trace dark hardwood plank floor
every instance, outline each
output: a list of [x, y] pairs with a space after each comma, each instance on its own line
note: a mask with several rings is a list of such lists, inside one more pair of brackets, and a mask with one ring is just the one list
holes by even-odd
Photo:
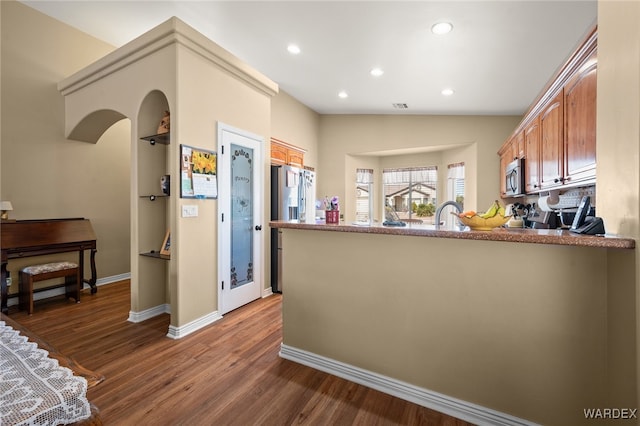
[[97, 294], [92, 295], [85, 291], [79, 305], [61, 296], [36, 302], [32, 317], [12, 306], [10, 317], [31, 330], [63, 353], [74, 358], [85, 367], [104, 375], [106, 380], [88, 391], [88, 397], [99, 409], [105, 425], [393, 425], [469, 425], [463, 421], [278, 357], [281, 340], [281, 296], [277, 295], [256, 301], [228, 314], [220, 321], [178, 340], [166, 337], [170, 316], [162, 315], [137, 324], [127, 322], [130, 305], [129, 280], [99, 287]]

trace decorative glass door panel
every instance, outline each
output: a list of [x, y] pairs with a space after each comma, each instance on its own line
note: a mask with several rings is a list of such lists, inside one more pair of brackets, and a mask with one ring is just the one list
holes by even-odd
[[262, 293], [263, 264], [261, 260], [263, 255], [262, 222], [264, 218], [263, 205], [264, 174], [265, 168], [263, 161], [264, 140], [259, 136], [219, 123], [218, 134], [219, 138], [218, 175], [219, 188], [218, 209], [219, 220], [218, 239], [219, 311], [222, 315], [261, 297]]
[[252, 282], [254, 273], [253, 266], [253, 234], [254, 230], [253, 215], [253, 149], [231, 144], [231, 256], [230, 285], [232, 289]]

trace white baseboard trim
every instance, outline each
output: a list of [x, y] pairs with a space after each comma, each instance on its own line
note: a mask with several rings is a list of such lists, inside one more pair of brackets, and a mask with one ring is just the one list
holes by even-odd
[[[36, 293], [34, 293], [34, 301], [36, 301], [65, 294], [65, 287], [60, 287]], [[99, 286], [116, 282], [121, 281], [126, 279], [130, 279], [131, 275], [130, 273], [125, 273], [112, 276], [100, 278], [96, 279], [96, 286], [100, 287]], [[7, 305], [10, 306], [18, 305], [19, 302], [18, 297], [18, 293], [8, 296]], [[87, 289], [90, 288], [89, 284], [84, 283], [83, 289]], [[15, 282], [17, 285], [17, 280]]]
[[[179, 339], [185, 336], [209, 325], [223, 318], [223, 316], [217, 311], [211, 313], [180, 327], [177, 327], [170, 325], [167, 336], [173, 339]], [[270, 296], [273, 294], [270, 287], [262, 290], [262, 298]]]
[[481, 426], [486, 425], [523, 426], [521, 425], [533, 426], [535, 423], [442, 394], [347, 364], [309, 352], [286, 345], [281, 343], [280, 357], [284, 358], [368, 387], [466, 421]]
[[179, 339], [183, 337], [209, 325], [223, 318], [217, 311], [215, 311], [189, 323], [183, 326], [177, 327], [170, 325], [168, 332], [167, 337], [174, 339]]
[[[96, 281], [96, 285], [99, 286], [116, 282], [122, 281], [131, 278], [131, 273], [122, 273], [124, 274], [120, 274], [112, 276], [100, 278], [99, 277]], [[86, 284], [85, 283], [84, 288], [88, 288], [90, 287]]]
[[134, 323], [138, 323], [162, 314], [170, 314], [170, 304], [162, 304], [139, 312], [129, 311], [128, 321]]

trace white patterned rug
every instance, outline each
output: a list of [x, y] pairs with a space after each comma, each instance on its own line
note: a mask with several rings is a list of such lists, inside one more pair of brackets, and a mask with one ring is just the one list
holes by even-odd
[[0, 320], [0, 425], [49, 425], [68, 424], [91, 417], [90, 405], [86, 397], [87, 383], [85, 378], [73, 375], [70, 369], [60, 366], [57, 360], [48, 357], [48, 352], [40, 348], [4, 322]]

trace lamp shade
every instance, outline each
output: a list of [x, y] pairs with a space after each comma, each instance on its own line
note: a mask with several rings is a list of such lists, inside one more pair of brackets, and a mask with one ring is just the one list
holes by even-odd
[[8, 211], [13, 210], [13, 209], [12, 205], [10, 201], [0, 201], [0, 210], [4, 211]]

